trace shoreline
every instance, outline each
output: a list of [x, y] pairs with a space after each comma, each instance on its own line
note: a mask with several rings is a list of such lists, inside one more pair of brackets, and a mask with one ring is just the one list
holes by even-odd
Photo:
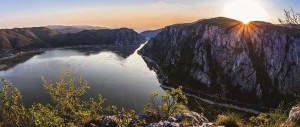
[[[62, 49], [79, 48], [90, 48], [88, 47], [95, 48], [120, 48], [125, 47], [123, 48], [128, 47], [138, 46], [140, 45], [144, 43], [141, 43], [141, 44], [133, 45], [120, 46], [106, 45], [85, 45], [69, 46], [58, 47], [48, 48], [43, 48], [37, 49], [26, 51], [20, 51], [16, 53], [5, 57], [1, 57], [0, 60], [1, 61], [14, 58], [20, 56], [24, 55], [25, 54], [34, 53], [43, 52], [51, 50], [55, 50], [55, 49], [59, 50]], [[2, 68], [0, 63], [0, 69]]]
[[[202, 91], [194, 91], [183, 87], [184, 92], [186, 95], [202, 101], [209, 104], [215, 104], [219, 106], [238, 110], [255, 114], [258, 114], [260, 111], [256, 109], [266, 109], [256, 105], [246, 104], [225, 98], [216, 98], [211, 95], [203, 93], [199, 93]], [[142, 44], [133, 45], [121, 46], [101, 45], [86, 45], [70, 46], [51, 48], [45, 48], [23, 52], [17, 53], [17, 54], [6, 57], [0, 58], [0, 62], [5, 60], [10, 59], [30, 53], [35, 53], [58, 49], [58, 50], [62, 49], [79, 48], [90, 48], [88, 47], [95, 48], [117, 48], [124, 47], [124, 48], [128, 47], [139, 46], [144, 43], [140, 43]], [[158, 78], [160, 84], [164, 84], [166, 79], [169, 77], [165, 74], [163, 72], [158, 65], [157, 62], [150, 58], [137, 51], [137, 54], [148, 61], [149, 62], [154, 65], [151, 69], [155, 72], [157, 73], [157, 80]], [[169, 86], [164, 85], [161, 85], [162, 88], [169, 89], [174, 88]], [[0, 63], [0, 70], [6, 67], [8, 65], [2, 64]], [[255, 107], [253, 108], [248, 108], [250, 107]], [[270, 109], [272, 108], [267, 108]]]
[[[237, 106], [230, 104], [217, 102], [215, 101], [203, 98], [194, 94], [191, 94], [184, 91], [183, 93], [187, 96], [192, 97], [196, 99], [211, 105], [216, 105], [222, 107], [228, 108], [241, 111], [244, 112], [250, 113], [252, 114], [259, 115], [261, 112], [257, 110], [245, 107]], [[166, 85], [161, 85], [162, 88], [170, 90], [174, 87], [164, 86]]]

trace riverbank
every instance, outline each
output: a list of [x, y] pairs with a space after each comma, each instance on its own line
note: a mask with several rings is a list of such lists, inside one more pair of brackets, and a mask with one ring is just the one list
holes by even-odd
[[111, 48], [126, 48], [137, 47], [141, 45], [135, 45], [119, 46], [103, 45], [80, 45], [78, 46], [67, 46], [63, 47], [49, 48], [42, 48], [33, 50], [23, 51], [17, 51], [19, 52], [13, 51], [16, 53], [6, 53], [10, 55], [1, 55], [6, 57], [0, 57], [0, 70], [2, 70], [8, 67], [8, 65], [4, 62], [7, 60], [13, 59], [17, 57], [21, 57], [28, 54], [42, 53], [46, 51], [57, 50], [67, 49], [84, 48], [104, 48], [102, 49]]
[[[186, 89], [183, 85], [183, 91], [187, 97], [188, 96], [191, 97], [195, 99], [206, 103], [211, 105], [215, 105], [226, 108], [231, 109], [256, 115], [260, 114], [262, 112], [267, 112], [275, 110], [275, 109], [267, 107], [259, 106], [260, 105], [249, 104], [233, 100], [226, 98], [216, 97], [213, 95], [209, 94], [204, 91], [198, 90], [197, 91], [187, 88]], [[147, 60], [150, 67], [151, 65], [151, 69], [157, 73], [157, 76], [160, 83], [164, 85], [161, 85], [162, 88], [169, 90], [173, 88], [168, 82], [168, 78], [167, 74], [163, 73], [163, 72], [159, 66], [156, 61], [140, 53], [137, 54], [141, 55], [145, 60]]]
[[127, 47], [131, 47], [138, 46], [142, 44], [144, 43], [141, 43], [141, 44], [133, 45], [120, 46], [106, 45], [86, 45], [70, 46], [57, 47], [51, 48], [43, 48], [31, 50], [26, 51], [28, 50], [18, 51], [14, 50], [15, 53], [9, 52], [5, 53], [8, 55], [2, 55], [5, 57], [0, 57], [0, 61], [3, 60], [4, 60], [12, 58], [23, 55], [24, 54], [31, 53], [35, 53], [47, 51], [56, 49], [60, 49], [77, 48], [87, 48], [91, 47], [98, 48], [112, 48]]

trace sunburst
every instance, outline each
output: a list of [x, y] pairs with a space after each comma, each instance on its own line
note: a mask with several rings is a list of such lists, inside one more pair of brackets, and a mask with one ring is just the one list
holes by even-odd
[[268, 17], [266, 12], [261, 5], [257, 2], [253, 0], [235, 0], [237, 1], [233, 1], [226, 4], [225, 5], [223, 12], [226, 17], [235, 19], [241, 21], [246, 24], [250, 22], [251, 21], [263, 21], [267, 20], [267, 16]]

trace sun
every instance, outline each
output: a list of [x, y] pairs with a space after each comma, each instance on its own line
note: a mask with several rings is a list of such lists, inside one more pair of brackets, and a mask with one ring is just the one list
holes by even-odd
[[259, 3], [253, 0], [235, 0], [237, 1], [233, 1], [226, 4], [223, 11], [225, 17], [232, 18], [241, 21], [246, 24], [250, 22], [251, 21], [263, 21], [267, 20], [267, 16], [268, 17], [266, 12], [261, 6]]

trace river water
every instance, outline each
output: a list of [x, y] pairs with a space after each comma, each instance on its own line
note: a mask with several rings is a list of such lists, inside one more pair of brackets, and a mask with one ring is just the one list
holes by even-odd
[[30, 53], [9, 59], [1, 60], [0, 63], [2, 67], [0, 73], [0, 77], [6, 79], [21, 91], [25, 105], [29, 105], [33, 103], [50, 103], [50, 97], [46, 93], [43, 87], [41, 76], [43, 76], [47, 79], [53, 82], [58, 81], [60, 73], [70, 69], [75, 74], [80, 74], [89, 84], [90, 88], [84, 98], [94, 97], [97, 98], [99, 93], [107, 100], [106, 105], [114, 105], [125, 108], [140, 111], [145, 103], [147, 102], [150, 92], [154, 92], [163, 93], [164, 91], [161, 87], [156, 77], [156, 73], [148, 68], [142, 57], [137, 54], [137, 52], [143, 45], [140, 46], [120, 47], [102, 47], [98, 46], [88, 47], [66, 48], [54, 49], [36, 53]]

